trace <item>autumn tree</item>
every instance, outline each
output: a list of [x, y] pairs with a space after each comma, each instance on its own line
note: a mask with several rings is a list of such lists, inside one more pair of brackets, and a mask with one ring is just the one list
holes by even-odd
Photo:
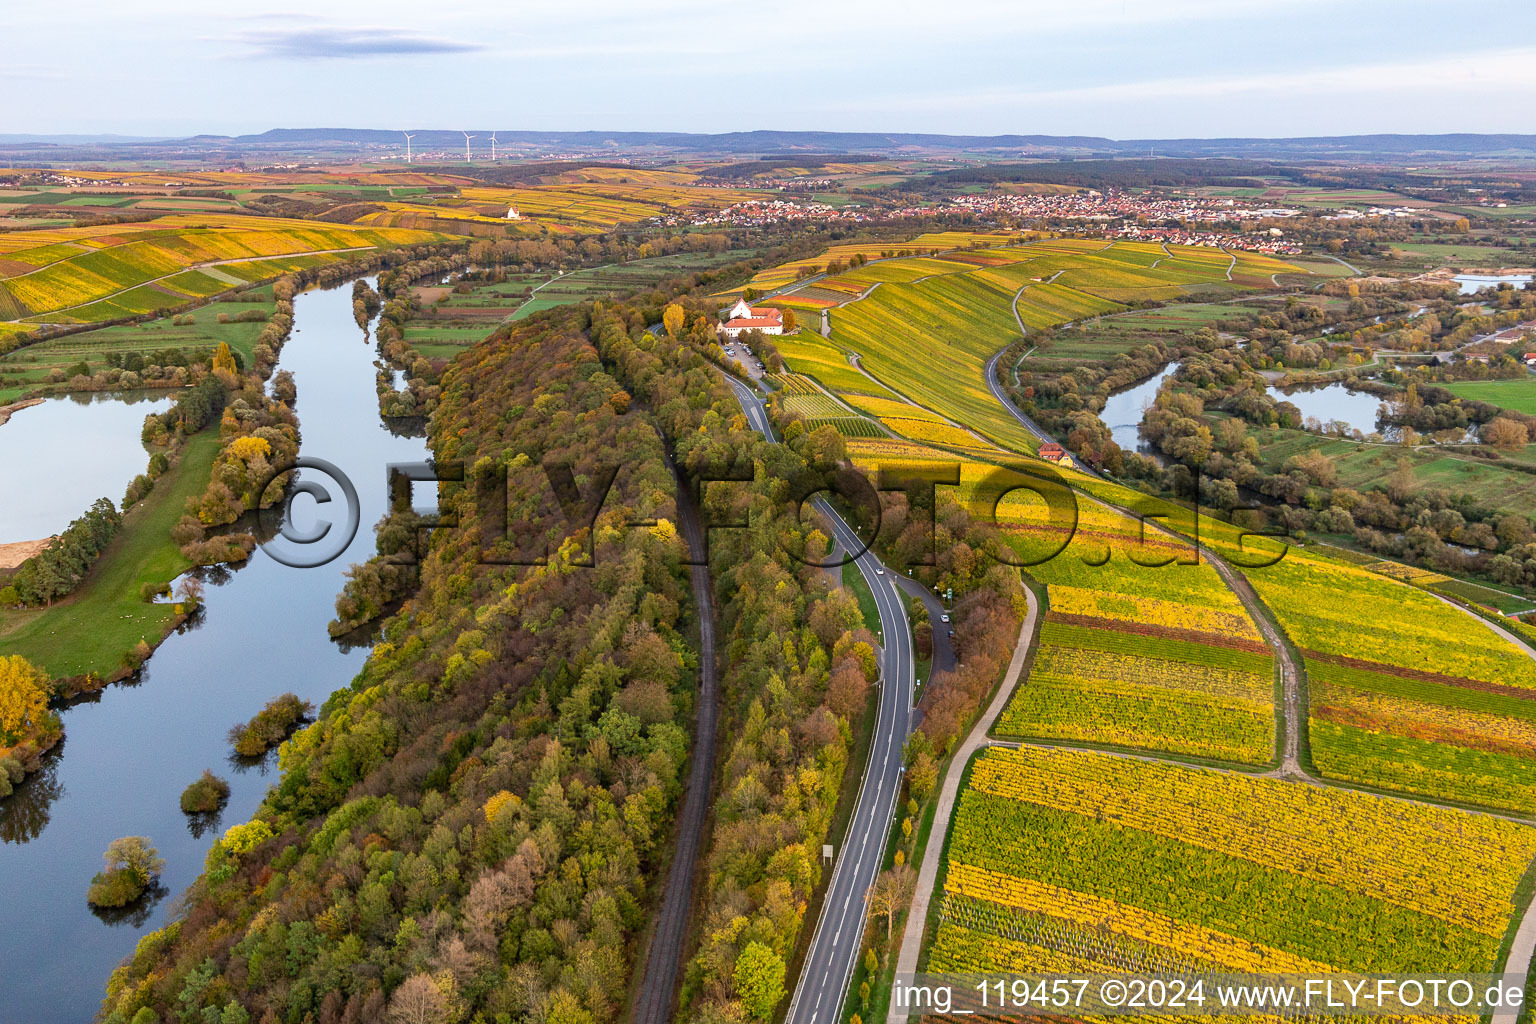
[[662, 321], [664, 327], [671, 338], [675, 339], [683, 327], [685, 319], [685, 311], [679, 303], [671, 303], [665, 308]]
[[449, 999], [442, 986], [433, 976], [423, 973], [419, 973], [407, 978], [395, 991], [389, 1003], [389, 1019], [392, 1024], [444, 1024], [449, 1015]]
[[755, 941], [748, 944], [737, 959], [734, 971], [735, 988], [744, 1008], [752, 1018], [763, 1021], [771, 1020], [774, 1009], [783, 997], [786, 966], [782, 957], [764, 944]]
[[104, 854], [105, 870], [93, 877], [87, 897], [89, 904], [99, 907], [120, 907], [137, 900], [164, 869], [165, 861], [144, 836], [127, 836], [113, 840]]
[[227, 374], [232, 376], [237, 373], [237, 368], [233, 354], [227, 342], [221, 341], [214, 353], [212, 363], [213, 372]]
[[11, 744], [38, 725], [46, 714], [49, 695], [49, 677], [45, 671], [18, 655], [0, 657], [0, 739]]
[[895, 914], [909, 902], [915, 889], [916, 873], [909, 865], [900, 864], [879, 874], [866, 895], [869, 917], [884, 917], [886, 922], [886, 943], [890, 942]]
[[1526, 425], [1510, 418], [1501, 416], [1490, 421], [1482, 428], [1481, 437], [1484, 442], [1505, 450], [1523, 447], [1529, 440]]
[[825, 647], [831, 648], [844, 633], [863, 625], [863, 614], [856, 597], [847, 588], [839, 588], [830, 592], [812, 607], [809, 618], [810, 626]]

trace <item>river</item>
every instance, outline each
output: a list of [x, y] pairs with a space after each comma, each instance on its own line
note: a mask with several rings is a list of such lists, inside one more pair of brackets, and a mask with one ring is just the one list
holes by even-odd
[[7, 496], [0, 508], [0, 544], [41, 539], [56, 534], [103, 496], [118, 504], [131, 480], [145, 471], [149, 457], [139, 438], [145, 415], [171, 407], [170, 391], [156, 391], [83, 393], [46, 399], [42, 404], [16, 411], [0, 430], [0, 481], [4, 481]]
[[1156, 396], [1163, 383], [1177, 373], [1180, 363], [1171, 363], [1156, 375], [1145, 381], [1109, 395], [1100, 418], [1110, 429], [1113, 440], [1125, 451], [1148, 451], [1150, 447], [1141, 442], [1139, 428], [1145, 410]]
[[[345, 286], [295, 297], [295, 333], [282, 352], [280, 366], [295, 374], [303, 455], [332, 461], [353, 479], [361, 503], [361, 529], [341, 557], [317, 569], [291, 569], [258, 550], [244, 568], [209, 573], [204, 609], [190, 627], [166, 639], [135, 684], [110, 687], [95, 699], [63, 711], [66, 740], [9, 800], [0, 801], [0, 1024], [85, 1024], [97, 1010], [109, 973], [144, 933], [165, 923], [177, 895], [197, 877], [210, 842], [225, 828], [249, 817], [276, 776], [271, 760], [250, 768], [233, 765], [226, 731], [279, 693], [290, 690], [319, 705], [331, 692], [349, 683], [365, 661], [367, 648], [347, 650], [330, 641], [325, 630], [347, 566], [373, 553], [373, 525], [386, 510], [385, 465], [426, 458], [425, 441], [393, 435], [379, 420], [375, 387], [375, 348], [353, 320], [350, 282]], [[106, 922], [87, 907], [84, 893], [109, 841], [123, 835], [146, 835], [166, 860], [160, 896], [126, 919]], [[230, 781], [232, 796], [216, 827], [199, 832], [178, 807], [180, 791], [206, 768]], [[131, 408], [132, 469], [138, 473], [147, 457], [136, 440], [146, 405]], [[313, 501], [296, 498], [294, 518], [306, 526], [315, 519]], [[0, 432], [0, 444], [9, 446], [12, 429], [38, 410], [26, 410]], [[64, 417], [55, 425], [67, 439], [78, 421]], [[87, 489], [117, 497], [121, 485]]]

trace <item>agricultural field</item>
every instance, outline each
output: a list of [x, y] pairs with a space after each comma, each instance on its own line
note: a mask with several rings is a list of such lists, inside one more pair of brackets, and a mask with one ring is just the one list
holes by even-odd
[[172, 308], [209, 295], [236, 284], [267, 279], [292, 270], [334, 261], [360, 250], [432, 241], [440, 236], [418, 231], [360, 229], [348, 226], [271, 218], [176, 214], [145, 223], [4, 233], [0, 242], [0, 318], [27, 323], [88, 323]]
[[[1141, 529], [1141, 523], [1096, 501], [1079, 498], [1074, 522], [1052, 519], [1043, 501], [1023, 489], [997, 500], [999, 492], [1027, 478], [1001, 468], [1022, 463], [993, 454], [956, 454], [901, 439], [848, 442], [849, 459], [866, 470], [960, 462], [960, 482], [956, 496], [979, 519], [997, 521], [1031, 576], [1046, 588], [1048, 606], [1031, 675], [1020, 683], [992, 731], [1000, 737], [1116, 747], [1260, 766], [1273, 761], [1276, 736], [1275, 671], [1271, 651], [1239, 600], [1206, 561], [1197, 563], [1186, 539]], [[1104, 497], [1137, 508], [1135, 493], [1110, 487]], [[1089, 478], [1070, 472], [1062, 474], [1069, 486], [1079, 486]]]
[[1500, 967], [1501, 945], [1517, 919], [1517, 894], [1536, 854], [1536, 831], [1526, 825], [1470, 813], [1276, 779], [1085, 752], [1028, 747], [984, 750], [973, 763], [949, 836], [939, 917], [925, 969], [933, 972], [1154, 973], [1492, 972]]
[[1050, 341], [1033, 350], [1022, 365], [1026, 367], [1060, 368], [1061, 364], [1108, 360], [1118, 355], [1159, 340], [1173, 340], [1172, 335], [1207, 327], [1213, 330], [1223, 321], [1249, 319], [1261, 311], [1256, 303], [1231, 302], [1227, 303], [1181, 303], [1145, 309], [1135, 309], [1096, 318], [1055, 333]]
[[[651, 172], [611, 168], [586, 168], [581, 172], [568, 172], [525, 187], [466, 185], [449, 194], [404, 201], [383, 201], [381, 210], [364, 214], [355, 223], [381, 227], [430, 227], [455, 233], [537, 235], [546, 232], [574, 235], [599, 233], [620, 225], [687, 213], [712, 211], [766, 195], [755, 191], [695, 186], [693, 176], [676, 172]], [[515, 208], [517, 217], [507, 216]]]
[[[1270, 649], [1242, 605], [1207, 562], [1195, 563], [1188, 542], [1152, 532], [1143, 539], [1138, 522], [1096, 503], [1086, 502], [1079, 507], [1076, 534], [1060, 555], [1026, 570], [1046, 587], [1048, 607], [1031, 675], [1019, 685], [993, 730], [999, 736], [1123, 747], [1254, 765], [1270, 763], [1276, 738], [1275, 673]], [[1006, 523], [1022, 551], [1045, 548], [1044, 523], [1022, 517]]]
[[[1294, 268], [1266, 257], [1186, 247], [1054, 238], [1031, 240], [1002, 235], [981, 236], [939, 233], [917, 237], [902, 248], [882, 245], [833, 247], [821, 255], [762, 271], [751, 282], [760, 291], [788, 289], [773, 301], [786, 304], [812, 293], [819, 304], [840, 303], [829, 310], [831, 336], [798, 353], [779, 346], [794, 370], [816, 376], [833, 391], [858, 390], [841, 365], [850, 353], [859, 356], [859, 366], [887, 387], [952, 422], [963, 424], [993, 445], [1018, 453], [1033, 453], [1039, 442], [999, 405], [986, 385], [985, 364], [994, 354], [1027, 332], [1122, 311], [1127, 302], [1173, 298], [1207, 284], [1228, 288], [1271, 287], [1269, 275]], [[872, 262], [794, 288], [795, 280], [860, 254]], [[938, 434], [909, 431], [894, 423], [899, 433], [918, 441], [939, 441]]]
[[869, 438], [885, 436], [885, 432], [876, 422], [852, 411], [824, 390], [811, 378], [796, 373], [786, 373], [768, 378], [777, 393], [775, 400], [781, 409], [805, 417], [809, 429], [830, 426], [844, 436]]
[[[213, 349], [221, 342], [227, 343], [249, 366], [255, 341], [274, 310], [271, 285], [263, 285], [204, 306], [179, 318], [164, 317], [141, 324], [115, 325], [40, 342], [0, 355], [0, 405], [12, 400], [46, 382], [53, 369], [68, 370], [84, 360], [92, 374], [109, 367], [107, 355], [136, 353], [149, 360], [153, 352], [173, 348], [202, 353]], [[243, 315], [249, 319], [236, 322]]]
[[1313, 549], [1296, 549], [1271, 567], [1245, 573], [1303, 658], [1308, 679], [1308, 726], [1312, 763], [1325, 778], [1434, 798], [1527, 813], [1536, 802], [1536, 654], [1495, 632], [1480, 620], [1427, 592], [1366, 568], [1330, 558]]

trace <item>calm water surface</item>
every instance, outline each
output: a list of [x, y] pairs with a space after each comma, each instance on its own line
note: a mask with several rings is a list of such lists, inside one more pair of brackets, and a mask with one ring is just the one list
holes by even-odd
[[1176, 373], [1181, 364], [1173, 362], [1158, 374], [1141, 383], [1108, 395], [1104, 410], [1100, 414], [1100, 418], [1110, 429], [1113, 440], [1125, 451], [1144, 451], [1150, 449], [1139, 438], [1139, 427], [1145, 410], [1151, 404], [1162, 384]]
[[1519, 288], [1529, 284], [1533, 279], [1533, 275], [1457, 275], [1453, 279], [1458, 283], [1460, 294], [1472, 294], [1486, 287], [1493, 287], [1507, 283]]
[[[356, 675], [367, 649], [342, 650], [325, 633], [346, 566], [373, 553], [372, 526], [386, 510], [385, 464], [426, 458], [424, 440], [393, 436], [379, 421], [375, 389], [374, 349], [352, 319], [351, 286], [296, 297], [296, 332], [283, 351], [280, 365], [296, 375], [303, 454], [332, 461], [352, 478], [360, 495], [362, 528], [342, 557], [319, 569], [290, 569], [257, 551], [245, 568], [211, 574], [204, 611], [191, 628], [169, 638], [151, 659], [137, 685], [111, 687], [96, 699], [63, 712], [67, 740], [50, 756], [47, 770], [28, 779], [0, 809], [0, 1024], [84, 1024], [96, 1013], [109, 973], [145, 932], [164, 924], [177, 894], [196, 878], [211, 842], [224, 828], [248, 818], [275, 777], [273, 768], [232, 765], [225, 732], [280, 692], [291, 691], [318, 704]], [[126, 919], [103, 921], [85, 903], [86, 888], [109, 841], [123, 835], [147, 835], [166, 860], [162, 896]], [[199, 834], [178, 806], [180, 791], [206, 767], [231, 781], [232, 797], [217, 826]], [[131, 442], [129, 479], [145, 459], [137, 437], [146, 404], [126, 405], [122, 427]], [[313, 522], [315, 508], [308, 497], [295, 500], [295, 519]], [[27, 410], [0, 431], [0, 445], [12, 429], [39, 411]], [[87, 487], [92, 499], [103, 491], [117, 498], [123, 485]], [[92, 416], [100, 406], [74, 406], [74, 415]], [[85, 505], [72, 499], [64, 504], [74, 514]]]
[[36, 540], [56, 534], [103, 496], [118, 504], [129, 482], [147, 468], [148, 455], [139, 438], [145, 415], [166, 410], [173, 404], [166, 391], [96, 392], [49, 398], [40, 405], [18, 410], [0, 430], [0, 543]]
[[1377, 412], [1383, 401], [1381, 397], [1366, 392], [1351, 390], [1343, 382], [1293, 389], [1288, 391], [1273, 387], [1267, 388], [1267, 393], [1277, 401], [1288, 401], [1299, 408], [1304, 419], [1315, 418], [1323, 426], [1334, 420], [1342, 420], [1352, 429], [1357, 429], [1366, 434], [1375, 433]]

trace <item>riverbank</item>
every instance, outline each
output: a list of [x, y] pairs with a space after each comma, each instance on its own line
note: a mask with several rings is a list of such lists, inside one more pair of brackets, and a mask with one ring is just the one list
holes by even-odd
[[20, 400], [0, 407], [0, 426], [6, 425], [12, 414], [18, 411], [41, 404], [45, 400], [39, 397]]
[[0, 642], [9, 653], [18, 654], [40, 666], [69, 689], [79, 689], [67, 682], [93, 674], [103, 682], [129, 674], [123, 659], [140, 641], [156, 648], [185, 617], [176, 615], [173, 605], [145, 603], [140, 594], [144, 583], [167, 583], [191, 566], [169, 534], [184, 513], [186, 498], [203, 493], [220, 440], [215, 425], [185, 440], [176, 463], [160, 478], [153, 490], [123, 517], [123, 526], [76, 592], [47, 608], [0, 610]]

